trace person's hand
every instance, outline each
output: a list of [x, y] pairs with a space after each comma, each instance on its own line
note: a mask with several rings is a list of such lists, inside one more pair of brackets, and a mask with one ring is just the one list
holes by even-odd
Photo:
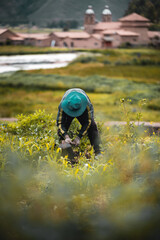
[[73, 140], [73, 145], [74, 143], [77, 147], [80, 143], [80, 139], [81, 138], [77, 137]]
[[72, 141], [68, 135], [66, 135], [65, 138], [65, 143], [67, 143], [71, 144], [72, 142]]

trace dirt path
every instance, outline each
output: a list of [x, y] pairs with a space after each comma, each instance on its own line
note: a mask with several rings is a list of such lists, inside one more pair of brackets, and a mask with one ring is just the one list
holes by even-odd
[[4, 122], [6, 121], [13, 122], [18, 120], [15, 118], [0, 118], [0, 122]]
[[[144, 127], [145, 128], [149, 130], [149, 133], [154, 133], [152, 132], [159, 133], [160, 133], [160, 122], [135, 122], [133, 123], [137, 126], [143, 125]], [[124, 125], [126, 124], [126, 122], [120, 121], [119, 121], [108, 121], [103, 124], [107, 127], [115, 126]], [[0, 122], [13, 122], [18, 120], [15, 118], [0, 118]]]

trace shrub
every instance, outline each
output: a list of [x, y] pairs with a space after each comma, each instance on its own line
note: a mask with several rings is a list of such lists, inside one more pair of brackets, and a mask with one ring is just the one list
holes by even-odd
[[84, 55], [83, 57], [83, 55], [79, 57], [72, 61], [70, 64], [79, 63], [84, 63], [97, 62], [97, 61], [96, 57], [87, 55], [86, 56]]

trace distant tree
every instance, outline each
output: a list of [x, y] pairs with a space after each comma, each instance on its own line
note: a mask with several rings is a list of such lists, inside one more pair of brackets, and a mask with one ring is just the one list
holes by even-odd
[[51, 28], [58, 28], [58, 26], [59, 26], [57, 21], [54, 20], [46, 25], [48, 26], [46, 27]]
[[70, 28], [74, 29], [78, 28], [79, 24], [80, 23], [76, 20], [70, 20], [69, 22]]
[[154, 31], [160, 31], [160, 23], [158, 24], [152, 24], [149, 28], [149, 30]]
[[53, 21], [47, 24], [47, 27], [52, 28], [61, 28], [65, 31], [68, 31], [70, 29], [74, 29], [78, 28], [79, 24], [80, 23], [76, 20], [69, 20], [65, 21], [63, 20], [57, 21], [53, 20]]
[[158, 23], [160, 23], [160, 0], [131, 0], [128, 7], [127, 12], [126, 10], [125, 15], [131, 14], [131, 13], [135, 12], [149, 19], [150, 19], [150, 21], [157, 24]]

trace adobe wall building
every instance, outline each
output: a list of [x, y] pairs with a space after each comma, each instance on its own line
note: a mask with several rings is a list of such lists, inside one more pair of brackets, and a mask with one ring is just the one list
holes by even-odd
[[22, 38], [17, 34], [12, 31], [11, 31], [8, 29], [3, 28], [5, 29], [0, 29], [0, 45], [7, 44], [5, 43], [16, 45], [22, 44], [23, 46], [23, 38]]
[[[148, 44], [150, 40], [148, 36], [148, 28], [150, 24], [150, 23], [149, 19], [143, 17], [135, 13], [129, 15], [125, 17], [119, 19], [119, 21], [115, 22], [112, 21], [112, 14], [108, 6], [105, 6], [105, 8], [102, 12], [102, 21], [97, 23], [95, 23], [95, 15], [93, 9], [90, 7], [86, 10], [84, 24], [84, 29], [91, 34], [100, 34], [102, 39], [102, 46], [105, 47], [117, 47], [121, 45], [126, 43], [130, 43], [132, 45], [146, 45]], [[91, 11], [88, 10], [92, 10], [92, 15], [91, 12]], [[90, 16], [92, 20], [88, 20], [90, 19]]]
[[85, 48], [87, 49], [102, 48], [102, 43], [101, 38], [98, 34], [98, 36], [95, 34], [90, 34], [84, 31], [80, 31], [82, 32], [54, 32], [50, 34], [50, 36], [52, 40], [52, 46], [60, 47], [77, 48]]
[[[119, 21], [112, 21], [112, 13], [107, 5], [102, 12], [102, 18], [101, 22], [96, 22], [95, 13], [91, 4], [85, 12], [84, 19], [84, 32], [64, 32], [58, 33], [60, 32], [55, 32], [50, 35], [54, 42], [55, 46], [63, 47], [84, 48], [114, 48], [118, 47], [122, 45], [129, 44], [134, 46], [143, 45], [147, 45], [154, 42], [160, 41], [160, 34], [153, 32], [151, 33], [147, 30], [151, 23], [148, 19], [136, 13], [133, 13], [129, 15], [119, 19]], [[156, 35], [156, 40], [154, 39]], [[86, 32], [88, 35], [87, 37]]]
[[32, 46], [43, 47], [51, 46], [51, 39], [49, 35], [50, 34], [42, 33], [18, 33], [18, 34], [23, 40], [23, 45], [29, 46], [28, 45]]
[[53, 47], [79, 48], [89, 49], [114, 48], [128, 44], [135, 46], [147, 45], [152, 43], [153, 45], [158, 46], [160, 45], [160, 32], [156, 32], [150, 31], [148, 29], [151, 23], [148, 19], [136, 13], [133, 13], [129, 15], [119, 19], [118, 21], [112, 21], [112, 14], [108, 6], [105, 6], [102, 12], [101, 21], [97, 22], [95, 17], [95, 13], [92, 6], [88, 6], [87, 10], [85, 11], [84, 18], [84, 31], [68, 32], [54, 32], [50, 34], [43, 34], [39, 33], [35, 34], [28, 33], [24, 34], [18, 33], [14, 33], [9, 30], [5, 29], [0, 29], [0, 44], [6, 43], [8, 41], [15, 45], [19, 44], [46, 47], [52, 46]]

